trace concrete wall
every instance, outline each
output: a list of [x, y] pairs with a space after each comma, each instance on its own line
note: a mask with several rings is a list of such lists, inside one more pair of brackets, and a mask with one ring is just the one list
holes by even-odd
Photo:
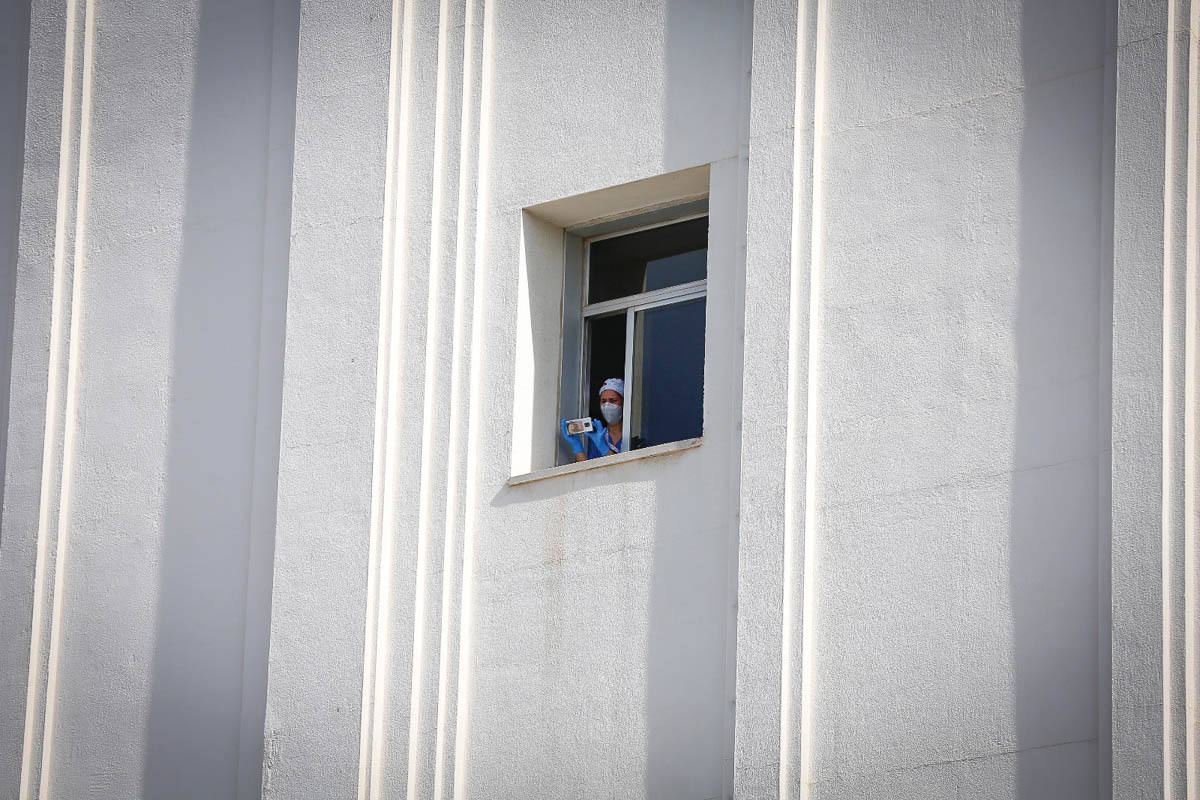
[[[752, 10], [691, 5], [656, 11], [504, 3], [468, 7], [465, 29], [424, 5], [407, 6], [386, 43], [375, 20], [316, 11], [302, 32], [300, 97], [296, 205], [313, 209], [293, 252], [291, 304], [285, 430], [277, 568], [272, 682], [270, 792], [458, 791], [543, 796], [646, 793], [704, 797], [732, 781], [746, 797], [771, 795], [780, 776], [823, 795], [1096, 794], [1105, 768], [1101, 630], [1107, 431], [1099, 400], [1108, 390], [1104, 233], [1112, 99], [1105, 82], [1111, 9], [1092, 4], [906, 7], [770, 4]], [[705, 443], [694, 453], [512, 486], [503, 426], [509, 387], [537, 386], [544, 327], [528, 263], [553, 237], [519, 211], [707, 161], [712, 162], [714, 288], [710, 298]], [[736, 746], [721, 733], [730, 687], [702, 674], [733, 642], [717, 623], [733, 532], [739, 533]], [[390, 48], [390, 95], [381, 80], [386, 56], [371, 61], [372, 89], [341, 69], [347, 42]], [[732, 214], [722, 205], [741, 194], [743, 148], [749, 147], [748, 207]], [[744, 292], [748, 348], [728, 337]], [[323, 748], [335, 730], [339, 754], [315, 766], [316, 730]], [[719, 254], [734, 253], [734, 284], [721, 284]], [[371, 131], [361, 147], [344, 147], [343, 130]], [[746, 397], [741, 440], [724, 438]], [[331, 628], [339, 637], [313, 653], [312, 641]], [[744, 72], [752, 23], [754, 80]], [[340, 688], [333, 696], [318, 687], [333, 672]], [[337, 560], [305, 561], [332, 546]]]
[[[812, 105], [812, 239], [803, 243], [809, 261], [804, 422], [805, 451], [803, 523], [797, 523], [790, 573], [805, 583], [783, 621], [800, 629], [784, 654], [797, 698], [783, 713], [794, 743], [783, 775], [793, 793], [810, 784], [813, 797], [1094, 797], [1099, 781], [1098, 661], [1099, 491], [1105, 443], [1096, 405], [1107, 380], [1098, 352], [1103, 314], [1101, 228], [1103, 158], [1105, 17], [1102, 3], [1040, 2], [968, 6], [936, 2], [918, 10], [822, 2], [813, 23], [813, 85], [797, 92], [797, 105]], [[771, 397], [765, 386], [748, 383], [746, 396]], [[752, 318], [747, 326], [779, 325], [775, 319]]]
[[[20, 212], [21, 182], [24, 148], [25, 115], [30, 2], [9, 2], [0, 11], [0, 60], [4, 64], [0, 71], [0, 165], [0, 386], [7, 386], [10, 377], [17, 249]], [[8, 424], [8, 393], [2, 392], [0, 399], [0, 463], [3, 463]], [[4, 487], [0, 481], [0, 494]]]
[[[0, 258], [6, 221], [15, 233], [11, 346], [0, 574], [0, 667], [0, 797], [437, 797], [1182, 798], [1195, 789], [1200, 671], [1196, 547], [1197, 185], [1200, 17], [1186, 0], [935, 0], [921, 4], [815, 0], [540, 1], [33, 0], [24, 80], [0, 85], [1, 135], [25, 144], [0, 167]], [[703, 442], [670, 454], [514, 476], [549, 465], [557, 388], [563, 230], [707, 191], [710, 247]], [[0, 27], [0, 56], [20, 67], [26, 34], [20, 24]]]
[[[351, 795], [360, 784], [384, 794], [469, 786], [468, 791], [539, 796], [654, 795], [721, 796], [731, 777], [732, 632], [741, 258], [749, 7], [737, 2], [596, 7], [587, 4], [405, 5], [387, 40], [387, 6], [349, 15], [334, 2], [310, 4], [302, 21], [294, 209], [270, 686], [266, 796]], [[710, 162], [712, 207], [705, 443], [677, 457], [507, 488], [513, 449], [507, 445], [519, 341], [554, 355], [533, 365], [539, 375], [557, 376], [558, 298], [535, 302], [518, 331], [525, 207]]]
[[[7, 387], [10, 383], [15, 303], [15, 283], [21, 203], [21, 187], [24, 156], [26, 91], [29, 43], [29, 3], [13, 2], [0, 8], [0, 99], [0, 248], [0, 387]], [[15, 640], [15, 646], [0, 649], [0, 719], [20, 718], [24, 708], [23, 681], [28, 654], [28, 634]], [[20, 725], [0, 725], [0, 774], [7, 776], [18, 771], [20, 763]], [[0, 390], [0, 457], [6, 452], [10, 392]], [[7, 571], [4, 557], [12, 545], [5, 543], [5, 527], [0, 524], [0, 570], [14, 577], [20, 573]], [[0, 473], [0, 493], [3, 493], [3, 473]], [[0, 582], [0, 597], [8, 594]]]
[[1117, 20], [1113, 263], [1111, 555], [1111, 695], [1114, 797], [1194, 795], [1200, 778], [1200, 617], [1197, 603], [1200, 506], [1197, 394], [1200, 294], [1197, 270], [1200, 242], [1197, 208], [1200, 173], [1200, 47], [1200, 6], [1178, 3], [1122, 4]]
[[0, 639], [5, 643], [0, 797], [257, 797], [260, 769], [286, 261], [294, 78], [295, 5], [214, 0], [180, 3], [35, 0], [32, 7], [11, 395], [0, 562]]

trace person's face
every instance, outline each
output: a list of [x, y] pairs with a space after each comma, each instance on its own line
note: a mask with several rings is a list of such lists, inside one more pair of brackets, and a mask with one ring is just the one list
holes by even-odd
[[600, 392], [600, 399], [601, 403], [613, 403], [619, 406], [623, 406], [623, 399], [622, 395], [613, 390], [610, 389]]

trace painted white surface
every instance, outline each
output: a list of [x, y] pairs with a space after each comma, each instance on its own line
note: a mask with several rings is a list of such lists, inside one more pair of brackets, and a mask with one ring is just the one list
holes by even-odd
[[1095, 3], [1029, 3], [970, 15], [970, 37], [943, 35], [942, 26], [959, 27], [960, 4], [944, 3], [902, 17], [862, 6], [830, 4], [823, 34], [827, 66], [819, 202], [824, 219], [818, 322], [816, 435], [814, 607], [804, 611], [813, 624], [812, 765], [799, 776], [817, 784], [813, 797], [860, 797], [881, 789], [880, 776], [920, 767], [927, 775], [913, 787], [894, 786], [891, 797], [956, 797], [988, 770], [992, 797], [1090, 797], [1097, 793], [1098, 601], [1098, 462], [1103, 448], [1096, 404], [1105, 379], [1098, 361], [1101, 250], [1104, 17]]
[[[387, 92], [355, 89], [361, 74], [386, 77], [387, 47], [357, 47], [358, 74], [342, 72], [347, 45], [382, 35], [374, 17], [338, 16], [338, 4], [314, 4], [302, 24], [295, 199], [277, 565], [310, 563], [314, 547], [325, 553], [316, 570], [276, 568], [270, 687], [276, 698], [269, 710], [268, 796], [353, 794], [361, 782], [386, 794], [412, 789], [424, 797], [436, 786], [475, 786], [473, 791], [585, 796], [615, 792], [716, 796], [723, 792], [730, 739], [733, 494], [738, 248], [741, 227], [737, 154], [742, 7], [735, 3], [706, 5], [705, 36], [732, 37], [709, 67], [719, 80], [680, 70], [679, 129], [695, 152], [673, 163], [662, 143], [664, 8], [511, 5], [467, 8], [465, 32], [424, 5], [409, 6], [394, 39], [399, 75], [390, 121]], [[527, 318], [532, 331], [517, 333], [523, 207], [714, 161], [711, 313], [723, 334], [712, 338], [705, 443], [692, 452], [567, 479], [509, 488], [513, 451], [506, 443], [518, 339], [525, 334], [538, 354], [527, 367], [555, 393], [557, 302], [540, 282], [531, 310], [553, 307], [553, 320]], [[347, 144], [340, 131], [372, 131], [370, 143], [391, 142], [395, 184], [408, 188], [380, 229], [377, 220], [389, 192], [388, 153]], [[437, 73], [403, 66], [430, 63], [435, 30], [451, 54], [466, 52], [466, 70], [450, 58]], [[459, 673], [459, 614], [475, 613], [469, 655]], [[614, 525], [580, 500], [611, 486]], [[464, 590], [477, 599], [461, 604], [463, 549], [479, 570]], [[561, 80], [544, 82], [529, 59], [561, 69]], [[452, 344], [446, 355], [429, 360], [431, 340]], [[347, 435], [322, 436], [325, 419], [334, 419]], [[376, 407], [377, 362], [383, 369], [382, 409]], [[465, 95], [468, 125], [460, 129], [458, 98]], [[458, 232], [437, 249], [434, 229]], [[561, 728], [557, 720], [579, 717], [582, 728]], [[363, 676], [366, 738], [359, 729]], [[384, 336], [382, 361], [375, 360], [377, 330]], [[375, 436], [376, 470], [372, 493], [371, 436]]]
[[[28, 67], [30, 3], [12, 2], [0, 6], [0, 172], [0, 388], [10, 384], [15, 304], [15, 283], [21, 204], [21, 187], [24, 157], [26, 90]], [[20, 719], [24, 709], [24, 682], [28, 661], [29, 633], [6, 626], [5, 630], [13, 633], [8, 645], [0, 650], [0, 719]], [[22, 729], [19, 725], [9, 724], [0, 727], [0, 787], [8, 788], [8, 777], [20, 770]], [[10, 597], [7, 585], [14, 581], [27, 582], [32, 578], [29, 559], [11, 556], [11, 543], [6, 547], [4, 526], [0, 525], [0, 592], [0, 598]], [[0, 390], [0, 463], [4, 463], [7, 445], [10, 392]], [[3, 478], [0, 474], [0, 497], [3, 493]]]
[[[0, 797], [432, 797], [1183, 798], [1195, 773], [1196, 613], [1196, 402], [1195, 169], [1200, 70], [1189, 3], [1068, 0], [889, 2], [481, 0], [441, 2], [33, 0], [22, 160], [0, 170], [0, 258], [8, 219], [17, 232], [0, 574], [0, 676]], [[555, 434], [562, 227], [671, 198], [669, 173], [699, 166], [711, 197], [704, 441], [688, 450], [517, 482], [509, 478], [547, 465]], [[0, 135], [14, 140], [12, 101], [25, 90], [3, 82]], [[22, 32], [5, 24], [0, 56], [17, 64]]]
[[1200, 718], [1196, 701], [1200, 674], [1200, 620], [1196, 613], [1198, 509], [1197, 500], [1197, 322], [1200, 311], [1200, 288], [1197, 284], [1197, 184], [1200, 137], [1195, 111], [1200, 104], [1200, 56], [1196, 9], [1179, 3], [1148, 3], [1121, 9], [1116, 66], [1119, 85], [1116, 108], [1114, 206], [1112, 461], [1112, 707], [1114, 796], [1184, 797], [1195, 793], [1200, 769]]
[[33, 9], [16, 291], [13, 370], [2, 535], [3, 639], [25, 663], [4, 678], [2, 795], [6, 797], [230, 797], [258, 795], [269, 593], [279, 389], [282, 296], [286, 254], [271, 237], [286, 237], [290, 168], [279, 170], [275, 152], [290, 153], [291, 126], [280, 136], [272, 115], [288, 111], [285, 56], [281, 89], [270, 67], [288, 28], [275, 25], [275, 3], [38, 2]]

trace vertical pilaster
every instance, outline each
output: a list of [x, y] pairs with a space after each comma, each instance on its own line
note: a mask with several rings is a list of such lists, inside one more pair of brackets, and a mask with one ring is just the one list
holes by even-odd
[[[470, 442], [473, 331], [479, 303], [475, 283], [485, 4], [480, 0], [397, 0], [356, 15], [343, 13], [341, 3], [312, 0], [302, 14], [289, 306], [264, 795], [283, 797], [326, 792], [360, 797], [448, 797], [460, 794], [460, 663], [471, 478]], [[322, 678], [337, 674], [338, 714], [321, 722], [338, 743], [336, 750], [317, 747], [312, 723], [321, 718]], [[323, 630], [337, 630], [337, 652], [307, 650]], [[321, 431], [331, 417], [353, 435], [328, 439]], [[312, 553], [328, 549], [335, 528], [334, 557], [312, 566]], [[345, 374], [323, 370], [332, 359]], [[362, 677], [356, 687], [344, 679], [353, 673]], [[328, 489], [314, 496], [314, 481]]]
[[759, 2], [754, 5], [746, 259], [746, 321], [743, 396], [734, 793], [737, 798], [803, 797], [807, 748], [804, 735], [804, 711], [811, 686], [805, 664], [812, 601], [811, 566], [815, 535], [812, 513], [816, 448], [810, 410], [814, 392], [820, 257], [820, 183], [822, 2]]
[[77, 411], [78, 340], [85, 219], [94, 2], [34, 2], [32, 9], [25, 167], [17, 263], [11, 404], [21, 412], [10, 418], [0, 559], [1, 633], [15, 659], [27, 658], [27, 663], [13, 664], [17, 678], [5, 685], [4, 707], [15, 713], [4, 716], [4, 747], [19, 746], [19, 766], [0, 772], [0, 786], [6, 795], [25, 798], [48, 797], [54, 756], [53, 738], [63, 599], [62, 575], [66, 552], [73, 445]]
[[1200, 666], [1197, 650], [1198, 583], [1197, 520], [1197, 356], [1200, 303], [1197, 282], [1198, 127], [1200, 123], [1197, 7], [1187, 0], [1152, 3], [1120, 3], [1118, 13], [1114, 204], [1112, 641], [1113, 791], [1114, 798], [1160, 797], [1177, 800], [1199, 796], [1197, 696]]

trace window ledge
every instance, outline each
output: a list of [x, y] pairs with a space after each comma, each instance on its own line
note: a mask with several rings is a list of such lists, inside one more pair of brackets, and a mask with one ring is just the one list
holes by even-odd
[[617, 454], [549, 468], [510, 477], [507, 481], [507, 486], [515, 486], [534, 482], [554, 477], [613, 466], [632, 461], [667, 455], [695, 448], [701, 445], [702, 438], [696, 438], [672, 442]]

